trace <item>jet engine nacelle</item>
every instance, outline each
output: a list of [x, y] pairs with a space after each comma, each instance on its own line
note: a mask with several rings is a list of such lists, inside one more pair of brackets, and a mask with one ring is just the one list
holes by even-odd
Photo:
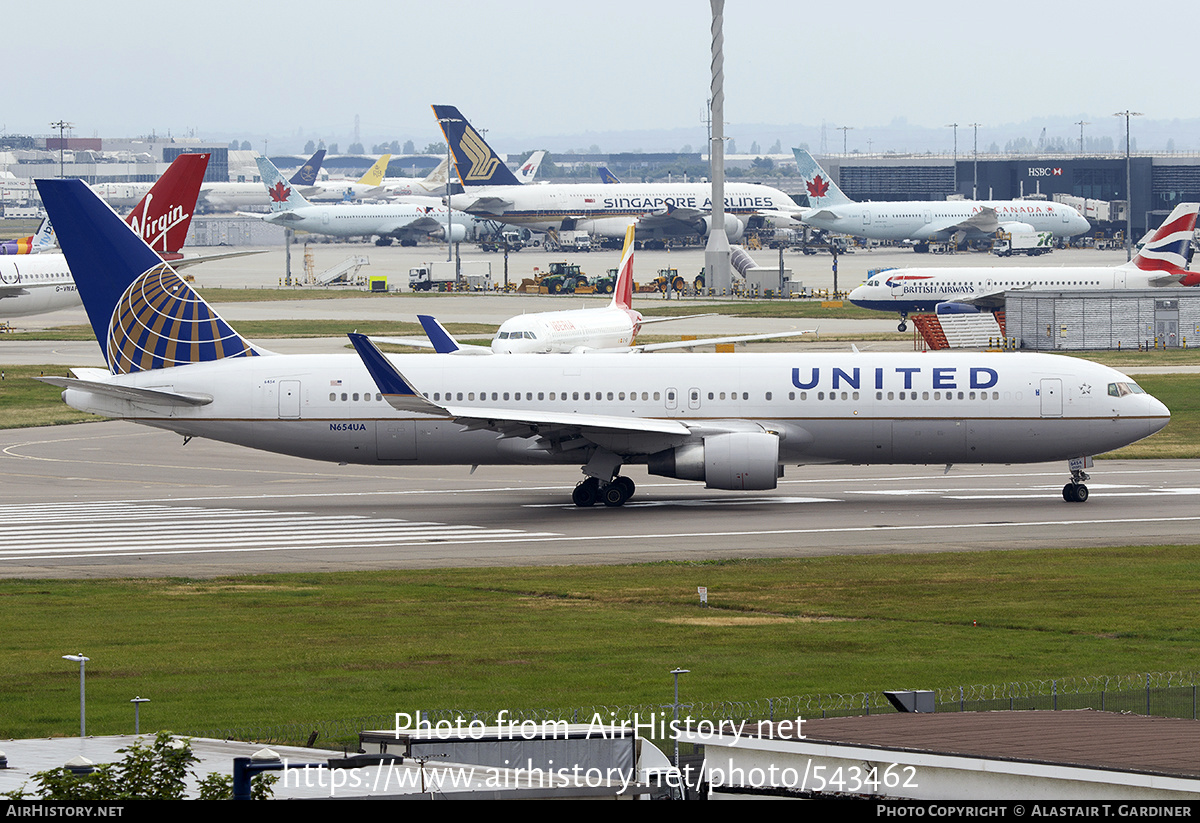
[[[725, 229], [728, 239], [732, 242], [736, 241], [743, 235], [745, 228], [745, 224], [741, 219], [734, 215], [725, 213]], [[698, 221], [696, 231], [705, 237], [709, 236], [712, 226], [712, 216], [707, 216]]]
[[1000, 229], [1005, 232], [1010, 233], [1036, 233], [1035, 227], [1027, 223], [1013, 221], [1015, 222], [1006, 222], [1001, 224]]
[[650, 474], [694, 481], [703, 480], [707, 488], [730, 490], [768, 490], [776, 488], [779, 471], [779, 436], [766, 432], [734, 432], [704, 437], [702, 442], [687, 444], [648, 456], [647, 466]]
[[[449, 240], [456, 243], [464, 241], [467, 237], [467, 229], [465, 225], [461, 223], [452, 223], [449, 227]], [[442, 239], [446, 239], [447, 231], [447, 227], [443, 226], [440, 232]]]

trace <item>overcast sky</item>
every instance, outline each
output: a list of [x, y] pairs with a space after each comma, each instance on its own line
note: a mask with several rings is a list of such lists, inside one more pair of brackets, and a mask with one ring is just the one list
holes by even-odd
[[[704, 0], [571, 2], [409, 2], [298, 0], [284, 3], [208, 0], [202, 3], [69, 0], [45, 6], [26, 2], [6, 9], [6, 107], [0, 123], [7, 133], [48, 134], [52, 120], [71, 121], [76, 137], [166, 133], [249, 138], [260, 151], [265, 137], [280, 147], [312, 137], [348, 143], [358, 114], [363, 141], [413, 139], [418, 148], [441, 138], [429, 108], [432, 103], [456, 104], [500, 152], [542, 147], [560, 151], [597, 142], [606, 152], [634, 148], [612, 133], [669, 130], [701, 151], [709, 83], [710, 7]], [[1131, 14], [1125, 4], [916, 2], [811, 3], [794, 0], [728, 0], [725, 12], [726, 121], [745, 152], [751, 124], [853, 126], [848, 139], [864, 141], [871, 128], [898, 120], [942, 130], [949, 150], [951, 121], [992, 127], [1040, 118], [1092, 121], [1088, 134], [1117, 135], [1123, 127], [1111, 113], [1129, 108], [1158, 120], [1196, 117], [1189, 59], [1198, 18], [1195, 4], [1166, 0]]]

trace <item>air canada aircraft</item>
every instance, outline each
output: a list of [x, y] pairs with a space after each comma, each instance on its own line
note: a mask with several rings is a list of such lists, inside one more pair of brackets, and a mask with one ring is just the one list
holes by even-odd
[[388, 245], [397, 238], [403, 246], [414, 246], [419, 239], [435, 235], [445, 237], [448, 232], [452, 241], [460, 242], [476, 231], [477, 220], [470, 215], [459, 213], [452, 215], [445, 206], [424, 206], [401, 203], [368, 204], [364, 203], [347, 203], [327, 205], [311, 205], [294, 186], [289, 185], [269, 159], [261, 156], [256, 158], [261, 178], [271, 201], [271, 213], [262, 218], [269, 223], [296, 230], [339, 237], [378, 236], [377, 245]]
[[672, 349], [691, 349], [701, 346], [800, 336], [813, 331], [790, 331], [637, 345], [634, 340], [642, 327], [647, 324], [710, 316], [702, 315], [646, 318], [632, 307], [634, 242], [635, 226], [629, 226], [625, 237], [624, 248], [611, 302], [605, 307], [521, 314], [503, 322], [489, 347], [459, 344], [434, 317], [422, 315], [418, 318], [426, 332], [428, 340], [375, 337], [378, 342], [433, 348], [440, 353], [467, 354], [520, 353], [586, 353], [619, 351], [629, 353], [651, 352]]
[[[179, 252], [186, 240], [199, 190], [209, 158], [209, 154], [183, 154], [178, 156], [125, 220], [157, 252], [161, 259], [174, 261], [177, 268], [205, 261], [258, 253], [254, 251], [224, 252], [201, 256], [185, 257]], [[80, 301], [68, 263], [61, 253], [44, 253], [0, 260], [0, 318], [21, 317], [78, 306]]]
[[961, 267], [893, 269], [880, 272], [850, 292], [849, 298], [852, 303], [863, 308], [901, 313], [899, 330], [904, 332], [908, 313], [943, 311], [956, 313], [1004, 308], [1005, 292], [1016, 291], [1141, 289], [1190, 283], [1197, 276], [1185, 268], [1191, 257], [1191, 246], [1200, 203], [1183, 203], [1178, 205], [1131, 261], [1116, 267], [1089, 266], [1083, 267]]
[[73, 368], [74, 378], [47, 377], [73, 408], [181, 433], [317, 460], [388, 465], [580, 465], [585, 476], [572, 493], [577, 506], [620, 506], [634, 493], [634, 482], [620, 473], [622, 465], [645, 464], [651, 474], [703, 482], [709, 489], [773, 490], [784, 466], [817, 463], [1008, 463], [1072, 460], [1063, 498], [1077, 503], [1088, 499], [1084, 458], [1145, 438], [1168, 424], [1169, 410], [1119, 371], [1078, 358], [1029, 353], [754, 353], [632, 357], [624, 354], [463, 358], [438, 354], [384, 355], [362, 335], [350, 336], [358, 354], [274, 355], [246, 341], [79, 180], [40, 180], [38, 188], [72, 268], [108, 369]]
[[[628, 225], [637, 222], [639, 235], [660, 248], [665, 237], [708, 236], [711, 228], [711, 183], [581, 183], [522, 186], [505, 164], [455, 107], [434, 105], [434, 112], [451, 148], [464, 192], [449, 197], [450, 205], [471, 214], [539, 231], [574, 230], [609, 238], [622, 238]], [[725, 230], [731, 243], [736, 242], [747, 230], [766, 225], [798, 227], [801, 210], [784, 192], [759, 184], [729, 182], [725, 184]]]
[[1002, 230], [1008, 232], [1049, 232], [1056, 236], [1068, 237], [1086, 232], [1089, 227], [1087, 220], [1074, 209], [1062, 204], [1032, 200], [1002, 201], [949, 200], [941, 201], [886, 201], [858, 203], [847, 197], [806, 150], [794, 148], [799, 175], [805, 182], [811, 209], [802, 216], [803, 223], [819, 229], [871, 239], [915, 242], [914, 251], [927, 252], [929, 242], [981, 238]]

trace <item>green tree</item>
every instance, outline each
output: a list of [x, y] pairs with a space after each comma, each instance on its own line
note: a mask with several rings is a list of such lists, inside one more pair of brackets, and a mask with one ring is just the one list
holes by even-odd
[[[125, 756], [117, 763], [102, 764], [86, 774], [76, 774], [65, 767], [37, 773], [32, 778], [38, 789], [30, 794], [23, 788], [1, 795], [7, 799], [37, 799], [96, 802], [142, 799], [173, 800], [184, 799], [187, 778], [194, 775], [192, 769], [199, 761], [188, 740], [176, 738], [169, 732], [159, 732], [150, 744], [137, 740], [128, 747], [116, 750]], [[232, 777], [213, 773], [200, 781], [202, 799], [227, 799], [232, 797]], [[252, 790], [256, 799], [269, 799], [273, 792], [271, 787], [278, 775], [259, 775]]]

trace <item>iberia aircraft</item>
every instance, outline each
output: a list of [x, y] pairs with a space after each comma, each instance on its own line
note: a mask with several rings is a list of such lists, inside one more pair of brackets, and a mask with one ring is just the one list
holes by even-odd
[[585, 357], [509, 356], [483, 359], [432, 354], [382, 355], [367, 337], [350, 335], [359, 354], [283, 355], [268, 353], [244, 339], [80, 181], [41, 180], [38, 187], [65, 254], [79, 276], [79, 289], [109, 369], [76, 368], [72, 378], [47, 377], [73, 408], [181, 433], [302, 457], [336, 462], [400, 465], [580, 465], [585, 476], [572, 495], [577, 506], [621, 506], [634, 492], [634, 482], [619, 473], [623, 465], [644, 464], [651, 474], [703, 482], [709, 489], [773, 490], [786, 465], [817, 463], [1004, 463], [1074, 460], [1063, 498], [1081, 503], [1088, 496], [1083, 458], [1145, 438], [1167, 425], [1170, 411], [1119, 371], [1077, 358], [1031, 353], [743, 353], [640, 357], [599, 353]]
[[708, 314], [647, 318], [632, 308], [634, 242], [635, 226], [629, 226], [625, 237], [624, 248], [611, 302], [606, 307], [521, 314], [503, 322], [489, 347], [459, 344], [433, 316], [418, 315], [428, 339], [375, 337], [378, 342], [433, 348], [440, 353], [467, 354], [522, 353], [589, 353], [611, 351], [635, 353], [677, 349], [688, 349], [721, 343], [733, 343], [801, 336], [813, 333], [811, 329], [637, 345], [634, 339], [645, 324], [712, 316]]
[[[665, 237], [708, 236], [711, 226], [711, 183], [587, 183], [522, 186], [506, 165], [455, 107], [434, 105], [434, 111], [451, 148], [465, 192], [449, 197], [450, 206], [482, 217], [535, 230], [576, 230], [611, 238], [623, 237], [627, 227], [637, 221], [639, 234], [660, 245]], [[760, 184], [726, 182], [725, 187], [725, 230], [731, 242], [735, 242], [748, 230], [768, 225], [798, 227], [802, 209], [784, 193]]]
[[[253, 251], [228, 252], [184, 258], [180, 251], [185, 242], [200, 187], [209, 159], [209, 154], [183, 154], [178, 156], [125, 220], [157, 253], [161, 259], [174, 261], [176, 268], [210, 260], [257, 253]], [[21, 317], [78, 306], [80, 301], [68, 262], [61, 253], [43, 253], [0, 260], [0, 318]]]
[[899, 330], [905, 331], [907, 314], [938, 311], [956, 313], [1004, 308], [1006, 291], [1086, 291], [1190, 285], [1200, 280], [1196, 274], [1187, 270], [1200, 203], [1183, 203], [1178, 205], [1131, 261], [1116, 267], [1089, 266], [1083, 267], [960, 267], [891, 269], [880, 272], [850, 292], [849, 301], [863, 308], [895, 312], [901, 315]]
[[856, 202], [847, 197], [806, 150], [794, 148], [799, 175], [804, 179], [811, 208], [803, 214], [803, 223], [819, 229], [871, 239], [915, 242], [914, 251], [927, 252], [929, 242], [981, 238], [1002, 230], [1008, 232], [1049, 232], [1056, 236], [1068, 237], [1086, 232], [1089, 227], [1087, 220], [1074, 209], [1066, 205], [1042, 201], [977, 201], [969, 200]]

